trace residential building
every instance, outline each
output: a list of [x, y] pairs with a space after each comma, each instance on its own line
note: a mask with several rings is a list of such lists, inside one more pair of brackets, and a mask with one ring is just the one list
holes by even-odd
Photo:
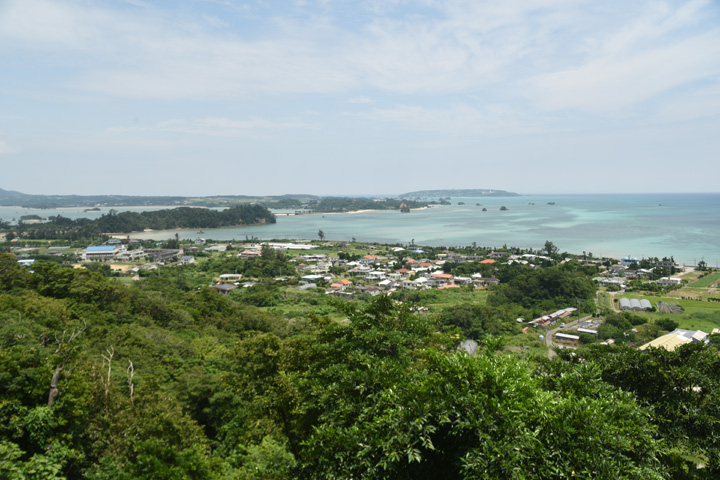
[[88, 261], [101, 262], [114, 261], [119, 254], [124, 250], [124, 246], [118, 245], [111, 246], [89, 246], [82, 252], [81, 257], [82, 261]]

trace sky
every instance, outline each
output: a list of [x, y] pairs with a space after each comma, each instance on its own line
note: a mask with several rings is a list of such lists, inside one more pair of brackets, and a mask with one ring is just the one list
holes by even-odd
[[275, 195], [298, 193], [325, 195], [398, 194], [422, 189], [487, 188], [529, 193], [720, 192], [720, 2], [716, 0], [667, 1], [589, 0], [0, 0], [0, 188], [36, 194], [208, 195]]

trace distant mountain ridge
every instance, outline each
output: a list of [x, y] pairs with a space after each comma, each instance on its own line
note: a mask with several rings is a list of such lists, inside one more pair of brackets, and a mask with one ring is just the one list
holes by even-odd
[[289, 200], [296, 200], [305, 201], [320, 198], [313, 195], [300, 194], [294, 195], [262, 196], [253, 196], [237, 195], [198, 197], [170, 196], [137, 196], [115, 195], [36, 195], [0, 189], [0, 206], [18, 206], [28, 208], [92, 207], [97, 206], [117, 207], [122, 206], [192, 206], [225, 207], [243, 203], [260, 202], [274, 202], [278, 203]]
[[[322, 196], [306, 194], [290, 194], [270, 196], [226, 195], [204, 196], [141, 196], [119, 195], [37, 195], [8, 190], [0, 189], [0, 206], [15, 206], [30, 208], [97, 207], [148, 206], [187, 206], [210, 207], [229, 207], [234, 205], [250, 203], [260, 203], [272, 208], [300, 208], [300, 204], [320, 202], [329, 199], [350, 198], [352, 197]], [[394, 198], [418, 198], [435, 199], [445, 197], [475, 197], [494, 196], [499, 197], [520, 196], [516, 193], [493, 189], [441, 189], [437, 190], [426, 190], [411, 192], [400, 195]]]
[[518, 193], [501, 190], [491, 189], [440, 189], [436, 190], [424, 190], [405, 193], [399, 196], [402, 198], [407, 198], [411, 197], [416, 198], [458, 197], [477, 197], [492, 196], [499, 197], [520, 196]]

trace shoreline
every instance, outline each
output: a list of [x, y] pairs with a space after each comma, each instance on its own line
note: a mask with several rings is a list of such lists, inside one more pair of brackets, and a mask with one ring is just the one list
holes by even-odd
[[17, 208], [31, 210], [84, 210], [97, 211], [99, 210], [91, 210], [98, 207], [101, 211], [106, 210], [108, 211], [112, 209], [119, 210], [125, 208], [130, 208], [134, 209], [141, 208], [147, 208], [170, 209], [182, 207], [201, 208], [216, 208], [214, 207], [183, 205], [139, 205], [117, 206], [104, 206], [100, 207], [90, 206], [41, 207], [25, 206], [15, 205], [13, 206], [0, 206], [3, 208]]
[[[180, 232], [181, 237], [241, 240], [248, 236], [268, 239], [303, 238], [317, 238], [317, 232], [322, 228], [327, 238], [346, 239], [356, 237], [360, 240], [390, 243], [406, 243], [411, 240], [424, 245], [469, 245], [475, 242], [481, 245], [500, 246], [504, 244], [541, 249], [547, 239], [564, 251], [576, 252], [589, 251], [596, 255], [625, 257], [629, 254], [635, 257], [671, 257], [682, 264], [693, 264], [702, 259], [712, 266], [720, 265], [720, 225], [709, 220], [716, 213], [719, 195], [665, 196], [636, 195], [625, 197], [616, 195], [593, 198], [587, 195], [568, 195], [556, 199], [561, 206], [544, 208], [537, 200], [533, 200], [538, 206], [527, 206], [528, 198], [475, 200], [489, 209], [481, 214], [481, 207], [432, 206], [412, 215], [398, 215], [397, 210], [391, 213], [359, 212], [338, 212], [323, 219], [315, 214], [291, 216], [276, 215], [277, 223], [260, 228], [254, 226], [216, 229], [203, 229], [205, 234], [197, 234], [200, 228], [177, 229], [169, 231], [129, 232], [111, 232], [110, 236], [122, 238], [130, 234], [131, 238], [164, 240]], [[104, 207], [101, 212], [80, 213], [82, 209], [64, 208], [52, 211], [2, 207], [0, 216], [5, 222], [24, 214], [55, 215], [96, 218], [108, 212]], [[514, 216], [497, 213], [496, 209], [504, 202], [513, 201], [518, 205], [507, 204]], [[641, 216], [637, 222], [633, 217], [637, 214]], [[336, 213], [350, 213], [345, 217]], [[282, 213], [294, 213], [288, 209]]]
[[[273, 214], [279, 216], [287, 216], [292, 217], [292, 216], [315, 215], [332, 215], [353, 214], [375, 212], [394, 212], [403, 213], [396, 209], [365, 209], [361, 210], [357, 210], [342, 212], [312, 212], [304, 213], [300, 215], [290, 214]], [[440, 205], [428, 205], [422, 207], [412, 208], [411, 211], [424, 210], [432, 208], [442, 206]]]

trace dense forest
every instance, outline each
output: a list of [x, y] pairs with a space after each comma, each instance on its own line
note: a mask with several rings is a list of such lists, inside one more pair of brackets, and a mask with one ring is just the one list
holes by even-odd
[[[201, 197], [161, 196], [94, 195], [36, 195], [0, 189], [0, 206], [18, 206], [30, 208], [94, 207], [161, 206], [185, 206], [223, 208], [239, 205], [259, 204], [272, 209], [291, 209], [321, 212], [337, 212], [370, 209], [376, 210], [391, 209], [398, 209], [403, 201], [395, 199], [377, 199], [357, 197], [320, 197], [313, 195], [303, 194], [268, 196], [224, 195]], [[427, 205], [427, 202], [410, 202], [404, 200], [412, 209]]]
[[359, 198], [339, 197], [326, 197], [315, 201], [308, 202], [307, 207], [311, 211], [323, 213], [334, 213], [364, 210], [400, 210], [403, 206], [410, 209], [428, 206], [428, 202], [423, 202], [390, 198], [384, 199]]
[[[198, 207], [223, 208], [234, 206], [248, 206], [258, 204], [268, 208], [304, 210], [322, 213], [345, 212], [360, 210], [399, 210], [403, 202], [410, 208], [416, 208], [427, 206], [429, 202], [420, 202], [387, 198], [378, 199], [358, 197], [320, 197], [313, 195], [274, 195], [260, 196], [238, 195], [219, 195], [207, 197], [151, 197], [120, 195], [35, 195], [0, 189], [0, 206], [20, 206], [26, 208], [96, 207], [159, 206], [165, 205], [187, 207], [191, 206]], [[201, 225], [196, 227], [209, 228]]]
[[[717, 478], [720, 473], [720, 358], [716, 347], [693, 343], [672, 352], [597, 345], [560, 353], [553, 361], [536, 357], [525, 360], [502, 348], [502, 336], [518, 328], [513, 316], [542, 302], [565, 302], [564, 295], [587, 296], [585, 283], [572, 270], [552, 269], [541, 278], [523, 269], [508, 273], [507, 287], [492, 289], [488, 305], [464, 304], [433, 314], [416, 313], [410, 292], [405, 299], [384, 295], [352, 301], [330, 300], [322, 292], [287, 298], [270, 280], [295, 270], [284, 254], [265, 249], [259, 258], [213, 258], [199, 265], [167, 267], [128, 285], [95, 272], [37, 260], [31, 271], [19, 265], [12, 255], [0, 254], [0, 479], [232, 479], [350, 479], [524, 478], [652, 479]], [[258, 277], [258, 285], [223, 295], [205, 286], [208, 278], [230, 270]], [[288, 304], [315, 303], [314, 313], [287, 318], [251, 305], [268, 294]], [[480, 339], [481, 349], [473, 357], [456, 348], [465, 337]], [[329, 305], [336, 315], [323, 314]]]
[[59, 215], [49, 217], [47, 222], [37, 223], [20, 222], [17, 226], [4, 225], [9, 231], [9, 239], [18, 238], [29, 239], [64, 239], [75, 240], [81, 238], [92, 238], [108, 233], [126, 233], [150, 229], [157, 230], [181, 228], [215, 228], [242, 225], [252, 225], [270, 223], [275, 223], [276, 219], [265, 206], [254, 204], [243, 204], [220, 210], [201, 208], [181, 207], [154, 211], [134, 212], [127, 211], [119, 213], [112, 211], [94, 220], [81, 218], [73, 220]]

